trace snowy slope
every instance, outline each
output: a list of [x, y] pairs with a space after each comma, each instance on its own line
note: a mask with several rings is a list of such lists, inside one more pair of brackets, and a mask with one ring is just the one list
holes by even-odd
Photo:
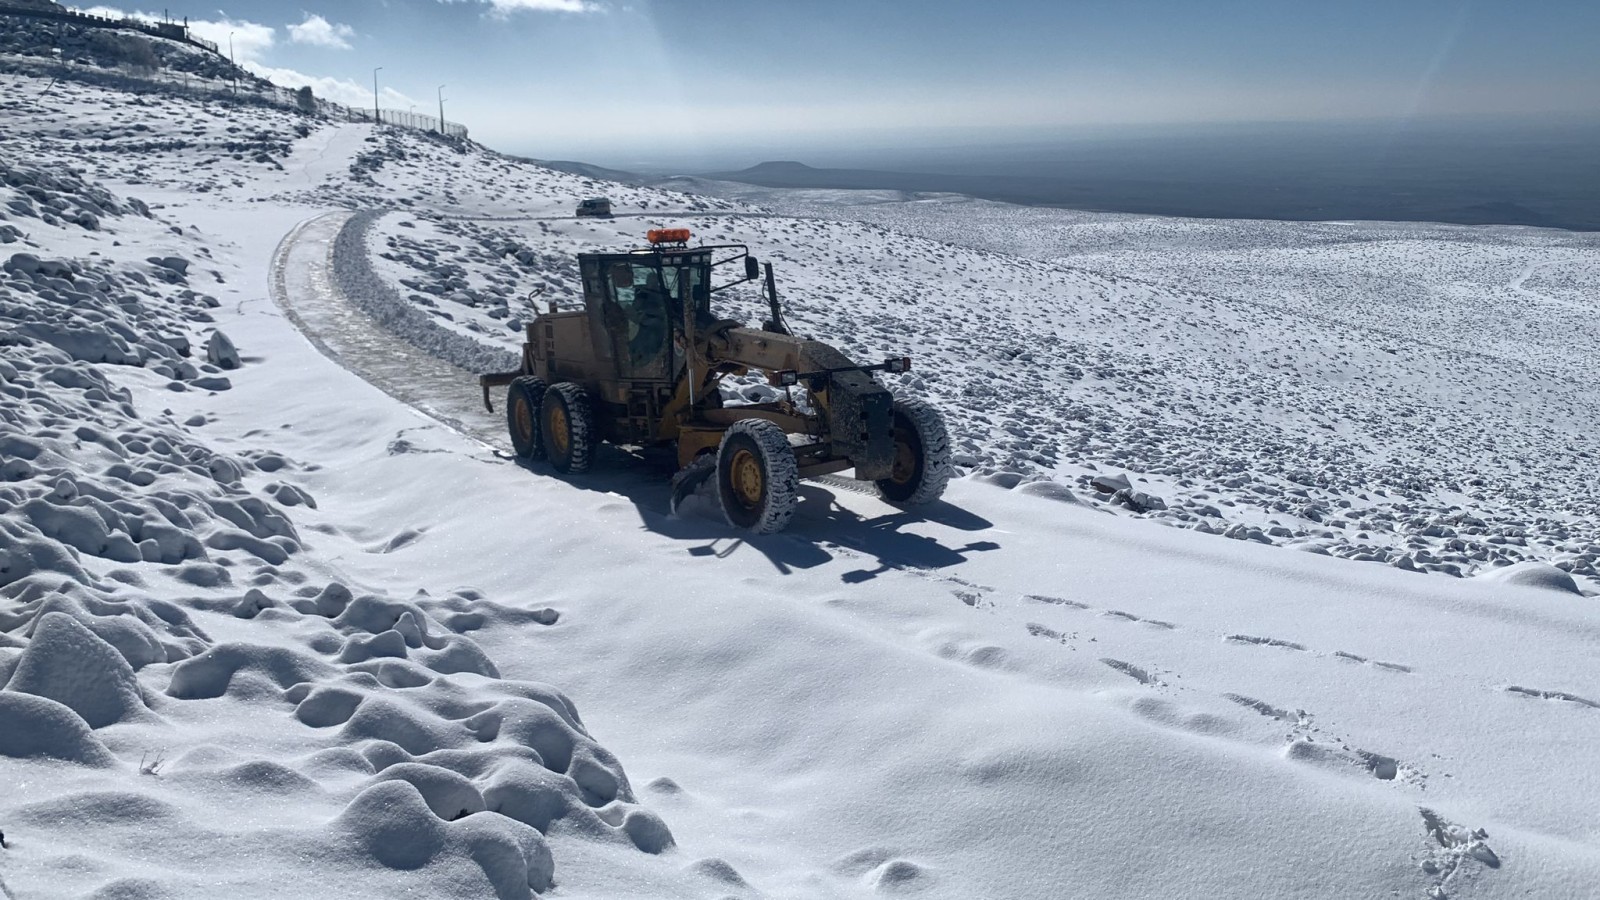
[[[1060, 264], [930, 239], [949, 220], [906, 208], [894, 229], [593, 183], [412, 134], [248, 112], [274, 163], [223, 153], [203, 172], [187, 150], [90, 149], [72, 122], [114, 122], [125, 97], [66, 85], [43, 105], [6, 104], [2, 326], [0, 333], [0, 685], [0, 882], [9, 896], [281, 896], [289, 883], [321, 896], [700, 897], [1595, 896], [1600, 850], [1592, 748], [1600, 734], [1600, 612], [1558, 568], [1490, 562], [1553, 558], [1594, 589], [1593, 485], [1567, 469], [1593, 395], [1563, 381], [1538, 394], [1529, 350], [1498, 354], [1478, 414], [1508, 409], [1502, 458], [1438, 421], [1438, 401], [1397, 431], [1395, 385], [1449, 392], [1455, 359], [1500, 338], [1460, 325], [1440, 358], [1396, 360], [1362, 315], [1312, 317], [1161, 279], [1146, 256]], [[905, 513], [835, 484], [807, 486], [791, 532], [753, 540], [731, 533], [703, 501], [668, 517], [664, 473], [617, 450], [573, 482], [509, 463], [469, 376], [399, 345], [367, 315], [396, 306], [419, 344], [513, 350], [526, 292], [544, 282], [561, 295], [574, 251], [629, 245], [657, 221], [748, 244], [777, 265], [794, 323], [863, 357], [910, 351], [918, 366], [897, 389], [931, 397], [947, 411], [972, 473], [926, 514]], [[1123, 470], [1170, 507], [1139, 514], [1095, 498], [1083, 478]], [[182, 100], [139, 109], [151, 131], [175, 135], [216, 118]], [[1327, 558], [1361, 546], [1435, 570], [1496, 576], [1465, 580]], [[601, 191], [638, 216], [596, 222], [561, 219], [577, 199]], [[1519, 287], [1592, 303], [1581, 269], [1547, 286], [1533, 271]], [[1173, 527], [1222, 521], [1305, 554]], [[1270, 378], [1266, 352], [1298, 341], [1301, 379]], [[395, 206], [340, 243], [348, 212]], [[1521, 235], [1539, 254], [1555, 254], [1566, 236]], [[1486, 483], [1445, 485], [1464, 460]]]

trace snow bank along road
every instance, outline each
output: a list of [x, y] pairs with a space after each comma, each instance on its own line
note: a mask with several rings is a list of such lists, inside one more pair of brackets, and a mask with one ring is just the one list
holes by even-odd
[[[383, 275], [388, 236], [435, 227], [431, 212], [505, 214], [594, 192], [583, 180], [388, 131], [320, 124], [305, 138], [263, 112], [258, 128], [286, 137], [277, 168], [220, 157], [201, 173], [184, 156], [91, 154], [61, 128], [123, 129], [124, 97], [74, 88], [50, 100], [65, 122], [23, 119], [4, 149], [86, 167], [106, 188], [9, 162], [0, 205], [22, 227], [7, 248], [67, 266], [12, 265], [3, 282], [3, 566], [0, 573], [0, 820], [0, 876], [12, 896], [280, 896], [285, 883], [314, 883], [327, 895], [707, 897], [1589, 896], [1600, 879], [1600, 792], [1590, 764], [1600, 729], [1600, 616], [1576, 593], [1411, 573], [1165, 527], [1073, 499], [1062, 483], [1000, 470], [955, 482], [945, 504], [912, 516], [860, 494], [808, 485], [791, 532], [744, 540], [702, 506], [667, 518], [664, 480], [616, 455], [571, 482], [497, 456], [436, 371], [350, 313], [333, 219], [306, 221], [333, 204], [359, 207], [386, 193], [415, 208], [368, 225], [372, 272]], [[439, 327], [497, 350], [512, 307], [413, 289]], [[161, 128], [213, 127], [203, 110], [164, 100], [138, 117]], [[327, 347], [390, 394], [332, 363], [269, 301], [276, 273], [285, 307]], [[529, 258], [567, 256], [572, 235], [528, 236]], [[627, 202], [680, 210], [711, 203], [641, 190]], [[80, 198], [105, 211], [94, 230], [61, 214]], [[486, 274], [468, 288], [483, 298], [506, 286]]]

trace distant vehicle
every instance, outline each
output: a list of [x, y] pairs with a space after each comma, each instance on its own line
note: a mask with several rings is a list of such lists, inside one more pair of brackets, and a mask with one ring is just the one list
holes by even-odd
[[604, 217], [608, 218], [612, 216], [611, 201], [607, 198], [592, 198], [582, 200], [578, 205], [575, 216], [582, 217]]

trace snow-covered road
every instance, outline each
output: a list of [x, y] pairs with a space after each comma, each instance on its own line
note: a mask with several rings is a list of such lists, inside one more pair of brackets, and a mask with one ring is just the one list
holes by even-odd
[[475, 375], [427, 353], [382, 326], [337, 289], [334, 268], [335, 240], [353, 216], [346, 212], [329, 212], [301, 223], [283, 239], [273, 257], [269, 278], [274, 299], [291, 322], [327, 357], [398, 400], [468, 436], [489, 443], [503, 443], [503, 426], [484, 410], [474, 381]]

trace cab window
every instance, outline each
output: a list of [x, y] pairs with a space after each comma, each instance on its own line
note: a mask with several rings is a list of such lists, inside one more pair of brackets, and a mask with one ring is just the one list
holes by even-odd
[[672, 321], [671, 310], [676, 299], [677, 271], [642, 263], [620, 261], [611, 264], [609, 275], [612, 291], [608, 322], [619, 351], [619, 357], [627, 360], [628, 377], [645, 377], [665, 375]]

